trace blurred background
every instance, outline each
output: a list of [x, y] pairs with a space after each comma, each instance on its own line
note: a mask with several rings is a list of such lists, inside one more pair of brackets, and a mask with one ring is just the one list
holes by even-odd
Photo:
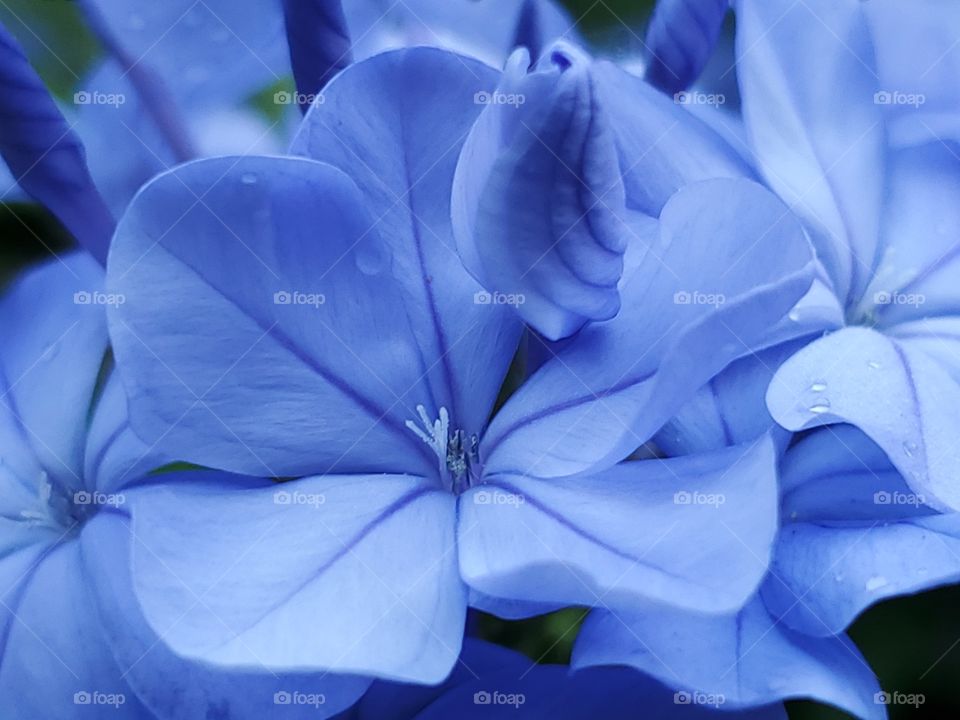
[[[960, 718], [960, 587], [949, 587], [915, 596], [883, 602], [866, 612], [849, 631], [887, 691], [923, 695], [926, 702], [920, 707], [890, 706], [890, 718]], [[84, 25], [77, 7], [69, 0], [0, 0], [0, 20], [21, 42], [50, 89], [63, 101], [74, 93], [76, 77], [95, 66], [100, 53], [98, 43]], [[644, 29], [653, 3], [647, 0], [565, 0], [564, 4], [577, 23], [577, 29], [595, 51], [624, 60], [642, 57]], [[70, 237], [46, 212], [29, 203], [0, 201], [0, 286], [26, 264], [41, 260], [70, 246]], [[582, 609], [571, 609], [521, 622], [509, 622], [478, 613], [473, 620], [477, 632], [487, 639], [518, 649], [540, 663], [567, 663], [579, 623], [587, 612]], [[732, 21], [727, 29], [727, 38], [703, 80], [728, 96], [728, 106], [736, 107], [735, 77], [732, 72], [719, 80], [732, 63], [731, 41]], [[850, 716], [811, 702], [788, 703], [790, 717], [796, 720], [828, 720]], [[263, 101], [260, 97], [250, 98], [252, 107]]]

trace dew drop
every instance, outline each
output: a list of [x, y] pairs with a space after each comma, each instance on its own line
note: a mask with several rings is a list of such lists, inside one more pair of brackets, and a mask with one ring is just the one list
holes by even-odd
[[845, 576], [841, 573], [834, 575], [834, 580], [839, 583], [843, 581]]
[[390, 254], [384, 249], [369, 247], [362, 247], [357, 249], [354, 256], [355, 264], [359, 271], [368, 276], [375, 276], [379, 275], [386, 269], [390, 262]]
[[825, 398], [822, 398], [813, 405], [808, 408], [809, 412], [816, 414], [822, 414], [827, 413], [830, 409], [831, 405], [829, 400]]
[[865, 585], [865, 589], [868, 591], [874, 591], [883, 587], [888, 584], [888, 580], [885, 577], [877, 575], [879, 576], [873, 576], [868, 579]]
[[795, 322], [799, 322], [800, 318], [800, 312], [795, 309], [789, 312], [787, 317], [790, 321]]
[[823, 392], [827, 389], [827, 385], [825, 381], [821, 380], [817, 380], [811, 384], [810, 389], [812, 392], [819, 393]]
[[881, 363], [872, 360], [867, 363], [869, 368], [874, 369], [878, 369], [882, 368]]
[[902, 445], [904, 453], [909, 457], [913, 457], [918, 449], [918, 445], [911, 441], [904, 441]]
[[241, 175], [240, 180], [242, 184], [249, 186], [255, 185], [258, 181], [256, 174], [252, 173], [245, 173]]

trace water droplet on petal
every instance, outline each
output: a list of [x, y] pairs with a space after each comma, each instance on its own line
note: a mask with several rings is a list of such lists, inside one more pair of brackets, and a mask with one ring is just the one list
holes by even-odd
[[810, 387], [811, 392], [820, 393], [827, 389], [827, 385], [825, 381], [821, 380], [817, 380], [812, 383]]
[[876, 361], [869, 361], [868, 363], [868, 367], [872, 369], [879, 369], [882, 367], [880, 363]]
[[883, 587], [888, 584], [888, 580], [885, 577], [877, 575], [879, 576], [873, 576], [868, 579], [865, 585], [865, 589], [868, 591], [874, 591]]
[[257, 175], [253, 173], [245, 173], [241, 175], [240, 180], [244, 185], [255, 185], [258, 181]]
[[828, 412], [831, 406], [830, 401], [826, 398], [822, 398], [813, 405], [808, 408], [809, 412], [816, 414], [823, 414]]
[[918, 445], [911, 441], [904, 441], [902, 445], [904, 453], [908, 456], [912, 458], [918, 449]]
[[800, 316], [800, 312], [795, 309], [789, 312], [787, 317], [790, 321], [795, 322], [799, 322]]
[[358, 248], [354, 255], [356, 267], [364, 274], [370, 276], [377, 276], [384, 272], [390, 263], [391, 258], [389, 252], [384, 248], [367, 247]]

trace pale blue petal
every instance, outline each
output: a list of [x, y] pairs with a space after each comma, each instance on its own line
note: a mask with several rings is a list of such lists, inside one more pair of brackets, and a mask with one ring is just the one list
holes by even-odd
[[631, 612], [594, 611], [588, 618], [574, 648], [573, 666], [577, 668], [600, 665], [628, 665], [649, 674], [680, 690], [724, 697], [723, 709], [755, 706], [796, 698], [808, 698], [831, 704], [866, 720], [883, 720], [886, 716], [885, 705], [873, 702], [879, 687], [877, 680], [856, 647], [845, 637], [811, 638], [776, 624], [757, 597], [737, 614], [716, 616], [688, 614], [677, 610], [643, 607]]
[[960, 462], [960, 447], [956, 442], [960, 427], [956, 410], [960, 403], [960, 387], [936, 360], [905, 342], [894, 340], [870, 329], [851, 327], [822, 338], [800, 351], [780, 368], [768, 391], [767, 404], [772, 416], [787, 429], [796, 431], [845, 421], [860, 428], [883, 449], [914, 491], [923, 496], [928, 504], [939, 509], [960, 507], [960, 486], [956, 483], [954, 470]]
[[661, 241], [648, 249], [640, 267], [623, 285], [624, 309], [614, 320], [589, 325], [532, 376], [496, 415], [480, 449], [488, 473], [508, 472], [549, 477], [576, 474], [599, 464], [609, 466], [624, 458], [658, 431], [707, 381], [735, 359], [749, 353], [769, 329], [807, 292], [813, 276], [811, 251], [799, 225], [774, 196], [749, 181], [720, 179], [694, 184], [679, 192], [660, 216]]
[[721, 612], [739, 607], [755, 590], [763, 576], [776, 529], [777, 496], [774, 447], [768, 439], [755, 444], [725, 449], [714, 453], [664, 460], [656, 459], [623, 463], [597, 476], [543, 480], [498, 475], [460, 497], [458, 534], [461, 575], [471, 587], [489, 596], [574, 605], [627, 605], [641, 598], [702, 611]]
[[455, 251], [450, 218], [450, 195], [457, 159], [467, 134], [484, 106], [475, 102], [476, 94], [493, 91], [498, 73], [481, 63], [430, 47], [390, 52], [351, 66], [324, 90], [324, 103], [313, 106], [292, 145], [292, 152], [334, 165], [350, 175], [359, 186], [374, 220], [370, 224], [393, 254], [394, 272], [403, 288], [407, 308], [437, 405], [447, 407], [456, 425], [470, 434], [482, 432], [517, 345], [522, 326], [510, 307], [484, 302], [483, 289], [464, 269]]
[[590, 320], [610, 320], [621, 308], [617, 286], [623, 270], [623, 255], [631, 232], [624, 221], [624, 195], [613, 134], [591, 73], [592, 61], [575, 49], [557, 46], [534, 73], [527, 74], [528, 57], [524, 51], [513, 56], [496, 91], [479, 97], [486, 106], [462, 149], [453, 188], [453, 227], [460, 256], [494, 301], [504, 297], [528, 324], [551, 341], [569, 336]]
[[[102, 631], [131, 688], [156, 717], [171, 720], [207, 720], [213, 717], [225, 717], [234, 720], [258, 720], [282, 710], [283, 716], [298, 720], [329, 717], [354, 703], [369, 685], [370, 679], [317, 672], [277, 673], [266, 667], [243, 671], [192, 661], [174, 654], [162, 637], [147, 625], [133, 590], [130, 563], [131, 547], [142, 541], [130, 535], [128, 519], [119, 513], [101, 513], [84, 528], [82, 539], [83, 558], [98, 604], [100, 615], [106, 619]], [[276, 699], [295, 693], [302, 694], [304, 702], [277, 707]], [[197, 596], [196, 601], [200, 605], [204, 598]]]
[[822, 258], [830, 272], [839, 298], [858, 298], [865, 288], [875, 262], [880, 225], [880, 208], [884, 190], [883, 151], [885, 139], [881, 106], [874, 103], [874, 93], [879, 90], [873, 46], [865, 16], [865, 4], [857, 0], [811, 0], [799, 3], [788, 0], [737, 0], [738, 72], [745, 120], [759, 164], [770, 186], [809, 223]]
[[443, 680], [457, 659], [465, 620], [466, 590], [457, 573], [454, 498], [425, 480], [397, 475], [330, 476], [307, 478], [280, 485], [213, 475], [207, 479], [188, 474], [125, 492], [136, 538], [132, 559], [134, 589], [148, 625], [180, 656], [238, 670], [308, 671], [361, 674], [430, 684]]
[[421, 402], [437, 416], [423, 377], [425, 367], [402, 309], [405, 302], [395, 278], [402, 272], [382, 244], [354, 183], [336, 168], [306, 159], [243, 157], [195, 161], [159, 177], [140, 193], [119, 225], [109, 263], [109, 288], [126, 299], [109, 313], [114, 351], [128, 393], [133, 430], [149, 444], [194, 463], [256, 475], [295, 476], [338, 469], [424, 472], [436, 466], [436, 458], [404, 424]]

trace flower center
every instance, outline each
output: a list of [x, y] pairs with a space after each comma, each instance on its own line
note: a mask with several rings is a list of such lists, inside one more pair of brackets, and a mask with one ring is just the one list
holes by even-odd
[[445, 407], [440, 407], [438, 419], [431, 421], [423, 404], [416, 407], [419, 416], [420, 424], [413, 420], [406, 420], [405, 425], [435, 453], [438, 459], [438, 469], [442, 484], [455, 494], [460, 494], [473, 485], [479, 476], [478, 439], [477, 435], [468, 435], [461, 429], [451, 429], [449, 413]]
[[80, 527], [97, 509], [84, 499], [91, 494], [80, 491], [76, 492], [52, 482], [46, 472], [41, 472], [37, 482], [37, 504], [20, 512], [20, 520], [35, 525], [47, 527], [59, 531], [70, 532]]

